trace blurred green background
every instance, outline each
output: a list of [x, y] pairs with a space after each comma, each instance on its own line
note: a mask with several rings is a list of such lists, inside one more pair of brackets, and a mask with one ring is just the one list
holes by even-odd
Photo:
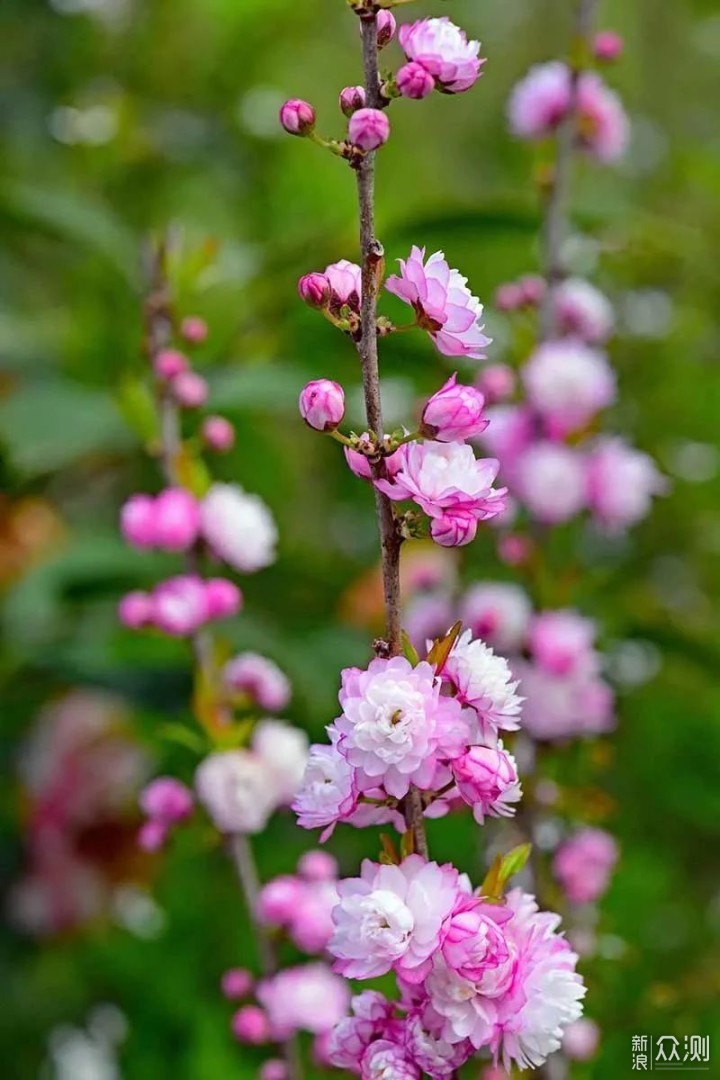
[[[208, 318], [212, 332], [197, 361], [211, 379], [213, 405], [237, 424], [238, 447], [218, 465], [219, 474], [263, 495], [278, 519], [282, 537], [278, 564], [244, 583], [247, 610], [231, 629], [234, 644], [267, 652], [288, 671], [296, 690], [289, 716], [317, 736], [333, 715], [340, 666], [365, 659], [370, 628], [352, 623], [338, 598], [376, 563], [376, 535], [369, 494], [347, 471], [336, 446], [304, 429], [296, 417], [297, 391], [309, 377], [331, 376], [355, 392], [351, 418], [360, 423], [357, 362], [349, 344], [295, 298], [298, 275], [356, 253], [354, 181], [342, 162], [278, 131], [277, 108], [288, 95], [312, 100], [324, 134], [342, 134], [337, 91], [360, 80], [358, 34], [342, 0], [4, 0], [0, 13], [1, 96], [0, 267], [0, 570], [3, 587], [1, 869], [8, 888], [23, 875], [27, 788], [15, 779], [37, 711], [71, 690], [89, 714], [110, 715], [118, 754], [126, 743], [143, 749], [130, 771], [169, 770], [191, 777], [193, 751], [162, 735], [168, 724], [188, 719], [187, 655], [181, 645], [122, 631], [114, 618], [119, 594], [175, 568], [174, 560], [133, 554], [116, 537], [117, 506], [133, 490], [157, 490], [158, 475], [124, 416], [134, 380], [142, 373], [139, 252], [147, 231], [182, 222], [182, 251], [174, 269], [180, 307]], [[718, 500], [720, 160], [720, 16], [713, 0], [604, 0], [599, 21], [626, 36], [626, 57], [608, 78], [622, 93], [635, 126], [632, 150], [618, 170], [578, 169], [574, 202], [582, 233], [572, 248], [573, 267], [594, 277], [618, 305], [620, 333], [610, 348], [621, 382], [620, 402], [606, 421], [656, 457], [673, 486], [650, 520], [624, 541], [598, 543], [576, 526], [561, 532], [548, 556], [558, 570], [575, 547], [583, 567], [572, 599], [600, 619], [618, 688], [621, 720], [615, 738], [561, 755], [556, 773], [586, 817], [618, 833], [624, 857], [602, 914], [599, 955], [586, 965], [589, 1012], [605, 1030], [600, 1056], [572, 1076], [605, 1078], [630, 1075], [632, 1034], [720, 1034], [720, 855], [720, 621], [717, 613], [720, 504]], [[252, 961], [253, 947], [229, 866], [201, 829], [190, 830], [157, 862], [134, 856], [126, 814], [122, 824], [90, 829], [83, 842], [107, 880], [119, 882], [104, 917], [81, 931], [36, 938], [19, 928], [16, 910], [1, 941], [3, 1076], [204, 1080], [255, 1075], [257, 1059], [233, 1045], [216, 983], [225, 966]], [[421, 0], [402, 16], [447, 13], [483, 42], [485, 76], [471, 94], [393, 106], [393, 137], [379, 158], [378, 226], [389, 260], [405, 255], [411, 243], [443, 248], [487, 305], [494, 360], [506, 358], [512, 335], [490, 303], [498, 282], [537, 267], [537, 210], [531, 183], [532, 152], [505, 132], [504, 107], [510, 87], [529, 65], [564, 51], [572, 8], [569, 0]], [[387, 418], [397, 422], [449, 373], [424, 337], [403, 335], [384, 348]], [[290, 869], [309, 838], [280, 816], [256, 852], [263, 874]], [[431, 828], [432, 850], [480, 874], [472, 826], [459, 820]], [[84, 1061], [80, 1028], [119, 1042], [119, 1074]], [[331, 844], [346, 873], [375, 848], [372, 836], [341, 828]], [[502, 575], [486, 537], [468, 553], [462, 569], [467, 581]], [[59, 1045], [76, 1047], [63, 1073], [57, 1063]], [[720, 1046], [716, 1041], [711, 1075], [720, 1075]]]

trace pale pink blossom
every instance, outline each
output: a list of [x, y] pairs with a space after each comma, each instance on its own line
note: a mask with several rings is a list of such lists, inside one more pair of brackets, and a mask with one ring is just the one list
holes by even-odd
[[354, 997], [351, 1002], [352, 1015], [342, 1018], [329, 1035], [327, 1050], [328, 1061], [337, 1067], [359, 1074], [360, 1068], [360, 1061], [366, 1048], [386, 1030], [393, 1014], [393, 1005], [380, 992], [367, 990]]
[[402, 66], [397, 72], [395, 78], [398, 90], [402, 96], [411, 99], [419, 100], [429, 95], [435, 88], [435, 81], [433, 77], [422, 64], [412, 61]]
[[308, 383], [301, 392], [299, 399], [299, 407], [302, 418], [314, 430], [326, 432], [335, 430], [342, 420], [345, 412], [345, 397], [343, 389], [337, 382], [327, 379], [319, 379]]
[[155, 356], [153, 360], [153, 367], [156, 377], [165, 382], [172, 380], [177, 375], [189, 369], [189, 360], [184, 354], [175, 349], [167, 348], [159, 351]]
[[382, 9], [377, 12], [377, 35], [378, 47], [381, 49], [388, 45], [392, 40], [396, 32], [397, 26], [395, 17], [390, 10]]
[[197, 345], [201, 344], [207, 339], [208, 333], [208, 327], [206, 322], [202, 317], [196, 316], [187, 316], [182, 319], [180, 328], [180, 332], [185, 341], [193, 345]]
[[453, 685], [460, 701], [474, 710], [477, 715], [481, 739], [494, 742], [499, 730], [515, 731], [520, 725], [520, 715], [523, 698], [517, 695], [518, 683], [504, 658], [495, 654], [493, 649], [478, 639], [473, 639], [470, 631], [466, 630], [455, 643], [443, 669], [443, 677]]
[[308, 760], [309, 749], [308, 738], [304, 731], [281, 720], [273, 719], [262, 719], [254, 728], [251, 743], [252, 749], [262, 763], [266, 774], [272, 783], [274, 800], [279, 805], [290, 804], [300, 788]]
[[534, 518], [545, 524], [557, 524], [567, 521], [578, 514], [587, 504], [585, 462], [581, 453], [575, 449], [557, 442], [539, 441], [527, 448], [515, 464], [513, 475], [514, 490], [522, 500]]
[[149, 626], [152, 622], [154, 608], [151, 595], [139, 590], [134, 590], [122, 597], [118, 605], [118, 618], [123, 625], [131, 629], [139, 629]]
[[126, 501], [121, 509], [120, 526], [123, 537], [127, 543], [139, 548], [150, 548], [156, 545], [155, 510], [155, 501], [152, 496], [141, 494], [135, 494]]
[[584, 279], [576, 277], [564, 279], [553, 291], [552, 298], [554, 313], [559, 329], [564, 334], [574, 334], [590, 344], [601, 344], [611, 335], [614, 325], [614, 315], [612, 306], [606, 296], [592, 284]]
[[167, 634], [174, 636], [186, 636], [194, 633], [211, 618], [205, 581], [196, 575], [189, 574], [175, 576], [157, 585], [152, 594], [152, 624]]
[[290, 99], [284, 103], [280, 110], [280, 122], [286, 132], [293, 135], [306, 136], [310, 134], [315, 126], [316, 116], [314, 107], [302, 99]]
[[514, 86], [508, 105], [510, 128], [514, 134], [523, 138], [538, 139], [552, 132], [565, 117], [570, 103], [570, 82], [567, 65], [560, 61], [551, 61], [531, 68], [527, 75]]
[[350, 999], [350, 990], [345, 980], [334, 974], [326, 964], [317, 962], [310, 964], [285, 969], [259, 983], [256, 992], [258, 1001], [266, 1011], [274, 1041], [282, 1041], [297, 1031], [306, 1031], [315, 1034], [331, 1031], [346, 1013]]
[[365, 152], [370, 152], [376, 150], [387, 142], [390, 134], [390, 124], [386, 113], [379, 109], [366, 107], [353, 112], [349, 119], [348, 128], [348, 137], [351, 143]]
[[627, 147], [630, 131], [629, 120], [618, 95], [607, 87], [603, 80], [593, 71], [582, 73], [578, 86], [578, 111], [581, 145], [603, 163], [613, 163], [622, 157]]
[[370, 1044], [365, 1051], [361, 1060], [361, 1080], [421, 1080], [420, 1070], [407, 1055], [403, 1047], [392, 1041], [385, 1039], [378, 1039]]
[[312, 850], [304, 853], [298, 863], [298, 873], [305, 879], [309, 881], [336, 881], [338, 872], [338, 863], [334, 856], [323, 850]]
[[223, 975], [221, 981], [221, 991], [224, 997], [229, 1000], [240, 1000], [248, 996], [253, 988], [254, 980], [252, 975], [249, 970], [241, 968], [233, 968], [227, 970]]
[[354, 777], [354, 771], [344, 756], [339, 753], [335, 744], [327, 745], [314, 744], [310, 748], [308, 759], [301, 785], [295, 797], [292, 807], [298, 817], [298, 824], [306, 829], [325, 828], [331, 831], [335, 823], [348, 817], [357, 805], [357, 790]]
[[615, 401], [616, 383], [614, 374], [604, 355], [575, 339], [563, 339], [544, 343], [538, 346], [523, 368], [522, 379], [530, 403], [541, 416], [548, 432], [553, 438], [562, 438], [585, 427], [597, 413]]
[[263, 761], [256, 755], [245, 749], [214, 752], [204, 759], [195, 772], [195, 787], [198, 797], [218, 830], [225, 833], [256, 833], [262, 831], [275, 807], [275, 790], [272, 778], [269, 774]]
[[477, 378], [476, 383], [490, 405], [505, 401], [513, 396], [516, 386], [516, 378], [513, 369], [505, 364], [491, 364], [482, 368]]
[[456, 1073], [475, 1051], [468, 1040], [453, 1044], [443, 1040], [440, 1034], [444, 1021], [428, 1006], [415, 1008], [409, 1012], [403, 1026], [403, 1042], [410, 1059], [432, 1080], [452, 1080]]
[[400, 275], [391, 275], [385, 283], [388, 290], [413, 307], [420, 325], [428, 331], [440, 353], [447, 356], [485, 359], [484, 348], [492, 342], [483, 332], [484, 327], [482, 323], [483, 306], [467, 287], [467, 280], [456, 270], [450, 268], [442, 252], [435, 252], [425, 261], [425, 250], [414, 246], [407, 260], [400, 260]]
[[476, 388], [457, 383], [457, 373], [455, 373], [446, 382], [426, 403], [422, 416], [422, 432], [426, 437], [443, 443], [461, 441], [475, 437], [485, 430], [489, 422], [483, 414], [484, 402], [484, 395]]
[[548, 672], [558, 675], [566, 675], [581, 670], [593, 673], [597, 668], [597, 659], [593, 648], [596, 632], [595, 623], [573, 610], [559, 610], [540, 612], [532, 618], [529, 636], [529, 649], [536, 662]]
[[617, 438], [607, 437], [598, 441], [588, 458], [587, 467], [587, 489], [590, 508], [601, 526], [611, 532], [621, 531], [637, 523], [649, 513], [653, 496], [665, 494], [668, 487], [666, 479], [661, 475], [652, 459], [647, 455]]
[[192, 813], [194, 806], [192, 793], [187, 786], [172, 776], [162, 776], [151, 781], [143, 790], [140, 795], [140, 805], [143, 812], [150, 819], [162, 822], [167, 825], [175, 825], [188, 818]]
[[587, 1061], [593, 1058], [597, 1052], [600, 1041], [600, 1029], [594, 1021], [584, 1016], [569, 1025], [565, 1030], [562, 1046], [563, 1053], [571, 1060], [578, 1061]]
[[461, 797], [473, 810], [473, 815], [478, 824], [482, 825], [486, 816], [507, 817], [514, 815], [516, 806], [523, 794], [518, 778], [517, 766], [513, 757], [504, 750], [500, 741], [496, 748], [478, 745], [469, 747], [466, 753], [451, 763], [452, 773]]
[[586, 828], [578, 831], [558, 848], [553, 859], [553, 872], [571, 903], [590, 903], [598, 900], [607, 890], [612, 872], [618, 859], [618, 848], [615, 839], [606, 831], [596, 828]]
[[260, 1080], [289, 1080], [289, 1072], [287, 1063], [283, 1059], [277, 1058], [273, 1058], [265, 1061], [261, 1066], [258, 1076]]
[[255, 909], [255, 915], [262, 924], [278, 928], [288, 926], [292, 920], [295, 908], [298, 903], [304, 888], [304, 883], [298, 876], [287, 874], [277, 877], [265, 883], [261, 888], [259, 892]]
[[225, 453], [233, 448], [235, 441], [235, 430], [231, 422], [224, 417], [217, 415], [207, 416], [203, 422], [201, 432], [203, 440], [208, 449], [217, 453]]
[[324, 881], [304, 882], [289, 920], [287, 929], [290, 938], [299, 950], [311, 955], [322, 953], [326, 948], [334, 932], [332, 913], [338, 901], [338, 894], [336, 881]]
[[356, 110], [364, 107], [366, 102], [366, 93], [364, 87], [360, 86], [350, 86], [343, 88], [339, 96], [339, 102], [340, 108], [344, 115], [349, 118]]
[[442, 866], [412, 854], [399, 865], [379, 865], [364, 859], [360, 878], [347, 879], [338, 883], [339, 903], [333, 914], [336, 929], [328, 949], [336, 959], [335, 970], [349, 978], [372, 978], [393, 969], [406, 980], [419, 983], [431, 966], [431, 958], [441, 943], [444, 925], [454, 907], [458, 888], [458, 871], [448, 865]]
[[231, 1020], [231, 1030], [236, 1040], [244, 1044], [257, 1045], [262, 1045], [270, 1041], [271, 1033], [269, 1021], [266, 1012], [256, 1005], [245, 1005], [236, 1011]]
[[236, 484], [215, 483], [201, 503], [201, 531], [207, 543], [216, 555], [235, 569], [248, 573], [254, 572], [274, 562], [277, 539], [277, 529], [270, 510], [258, 496], [249, 494]]
[[470, 629], [472, 637], [482, 639], [494, 648], [504, 652], [516, 652], [522, 647], [528, 632], [532, 610], [530, 599], [524, 589], [512, 583], [498, 582], [480, 582], [470, 587], [461, 600], [459, 616], [464, 626]]
[[200, 408], [207, 400], [209, 393], [209, 388], [207, 382], [201, 375], [193, 370], [182, 371], [173, 378], [170, 383], [170, 388], [175, 401], [184, 408]]
[[346, 260], [342, 260], [327, 266], [324, 273], [331, 290], [331, 308], [338, 309], [346, 305], [352, 310], [359, 313], [361, 300], [362, 278], [361, 267]]
[[420, 63], [434, 79], [445, 93], [458, 93], [468, 90], [479, 79], [484, 59], [479, 59], [480, 45], [478, 41], [468, 41], [466, 34], [446, 17], [420, 19], [413, 23], [402, 25], [399, 30], [398, 40], [408, 60]]
[[614, 700], [610, 687], [596, 675], [582, 671], [568, 675], [555, 675], [530, 662], [515, 661], [515, 672], [519, 677], [525, 700], [523, 711], [523, 727], [536, 740], [561, 740], [581, 736], [589, 736], [606, 733], [615, 727]]
[[462, 737], [461, 709], [456, 699], [440, 696], [441, 682], [430, 663], [422, 662], [414, 667], [403, 657], [373, 660], [366, 671], [354, 668], [344, 670], [339, 698], [343, 711], [335, 724], [340, 737], [338, 749], [355, 769], [361, 770], [365, 779], [360, 783], [366, 788], [382, 784], [388, 792], [398, 798], [404, 797], [412, 782], [424, 788], [430, 784], [434, 770], [434, 753], [452, 754], [460, 752]]
[[223, 670], [223, 681], [234, 692], [248, 695], [263, 709], [273, 713], [282, 710], [290, 703], [291, 687], [288, 679], [274, 662], [254, 652], [244, 652], [229, 660]]

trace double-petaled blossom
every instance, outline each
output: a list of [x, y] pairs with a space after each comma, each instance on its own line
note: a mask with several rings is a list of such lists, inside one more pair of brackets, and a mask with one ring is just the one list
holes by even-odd
[[649, 513], [652, 497], [666, 493], [668, 485], [649, 456], [625, 443], [621, 438], [607, 437], [597, 441], [588, 458], [586, 474], [587, 482], [587, 496], [590, 507], [599, 524], [609, 532], [619, 532], [635, 524]]
[[484, 903], [476, 895], [460, 894], [447, 927], [442, 949], [442, 957], [446, 964], [461, 977], [473, 983], [479, 991], [493, 996], [499, 979], [502, 985], [506, 980], [508, 968], [513, 967], [510, 949], [502, 927], [512, 917], [503, 907]]
[[201, 533], [214, 554], [234, 568], [247, 573], [255, 572], [271, 564], [274, 560], [277, 541], [277, 529], [270, 510], [258, 496], [246, 493], [239, 485], [217, 483], [212, 486], [202, 502], [200, 511]]
[[393, 1013], [393, 1005], [380, 992], [367, 990], [354, 997], [351, 1002], [352, 1015], [343, 1018], [336, 1024], [329, 1037], [327, 1052], [329, 1062], [339, 1068], [359, 1073], [361, 1059], [367, 1047], [383, 1034], [391, 1020]]
[[426, 437], [443, 443], [461, 441], [474, 438], [486, 429], [489, 422], [483, 414], [484, 396], [477, 388], [457, 383], [457, 373], [454, 373], [446, 382], [427, 402], [423, 410], [421, 430]]
[[484, 349], [492, 342], [483, 332], [484, 327], [482, 323], [483, 306], [467, 287], [467, 280], [456, 269], [451, 269], [442, 252], [435, 252], [426, 261], [425, 250], [414, 246], [407, 260], [399, 260], [400, 274], [390, 276], [385, 283], [388, 290], [414, 308], [420, 326], [428, 331], [439, 352], [446, 356], [485, 359]]
[[345, 396], [342, 386], [333, 380], [325, 379], [317, 379], [307, 384], [300, 393], [299, 406], [301, 416], [308, 426], [318, 431], [326, 432], [335, 430], [342, 420], [345, 412]]
[[[469, 588], [462, 597], [459, 613], [463, 625], [469, 629], [473, 638], [481, 638], [495, 649], [505, 652], [518, 651], [525, 640], [530, 623], [532, 608], [528, 595], [519, 585], [503, 582], [479, 582]], [[453, 620], [447, 619], [445, 624], [449, 626]]]
[[422, 1080], [419, 1068], [408, 1056], [404, 1048], [397, 1043], [387, 1039], [380, 1039], [371, 1043], [365, 1051], [361, 1060], [361, 1080]]
[[451, 1080], [475, 1051], [468, 1039], [457, 1043], [449, 1043], [441, 1037], [443, 1022], [430, 1006], [426, 1005], [414, 1009], [408, 1013], [402, 1026], [403, 1044], [410, 1058], [420, 1069], [423, 1075], [427, 1075], [432, 1080]]
[[541, 417], [548, 433], [555, 438], [562, 438], [585, 427], [598, 412], [612, 403], [616, 392], [615, 376], [604, 354], [574, 339], [564, 339], [544, 343], [538, 346], [523, 368], [522, 378], [529, 402]]
[[357, 805], [358, 795], [354, 771], [348, 761], [336, 750], [337, 734], [334, 742], [329, 745], [315, 744], [311, 746], [303, 778], [292, 807], [297, 815], [299, 825], [306, 829], [322, 828], [326, 830], [325, 836], [329, 835], [336, 823], [349, 817]]
[[576, 516], [587, 504], [586, 470], [584, 457], [578, 449], [556, 442], [541, 440], [532, 444], [521, 453], [513, 465], [513, 491], [520, 497], [532, 516], [542, 523], [550, 525], [563, 523]]
[[213, 753], [204, 759], [198, 767], [195, 776], [195, 787], [197, 795], [217, 829], [224, 833], [256, 833], [262, 831], [276, 805], [275, 794], [271, 778], [262, 760], [258, 755], [246, 750], [240, 749]]
[[614, 698], [610, 687], [593, 671], [582, 670], [565, 675], [553, 674], [534, 663], [518, 660], [514, 662], [514, 671], [520, 679], [525, 699], [523, 710], [523, 727], [533, 739], [551, 741], [602, 734], [612, 730], [615, 725]]
[[396, 74], [395, 79], [400, 94], [406, 98], [418, 100], [428, 96], [435, 88], [435, 81], [433, 77], [422, 64], [412, 61], [401, 67]]
[[398, 33], [398, 40], [408, 60], [420, 64], [434, 80], [440, 90], [446, 93], [458, 93], [468, 90], [478, 80], [484, 60], [479, 58], [480, 45], [478, 41], [468, 41], [466, 34], [447, 17], [422, 19], [401, 26]]
[[590, 903], [598, 900], [607, 890], [611, 875], [618, 858], [618, 849], [616, 841], [609, 833], [597, 828], [586, 828], [578, 831], [558, 848], [553, 859], [553, 872], [571, 903]]
[[474, 710], [478, 721], [480, 736], [484, 741], [495, 742], [499, 730], [516, 730], [520, 725], [520, 715], [523, 698], [517, 695], [518, 681], [514, 679], [507, 661], [481, 640], [473, 639], [470, 631], [466, 630], [454, 644], [442, 671], [443, 678], [452, 684], [460, 701]]
[[403, 657], [373, 660], [366, 671], [354, 668], [344, 670], [339, 698], [343, 712], [334, 725], [339, 735], [338, 750], [358, 772], [358, 778], [363, 790], [382, 784], [388, 793], [399, 799], [406, 795], [411, 783], [426, 788], [430, 786], [434, 774], [436, 753], [446, 758], [456, 756], [468, 740], [468, 730], [458, 700], [440, 694], [441, 682], [430, 663], [422, 662], [414, 667]]
[[132, 496], [123, 506], [121, 514], [121, 530], [125, 539], [136, 547], [143, 548], [157, 547], [169, 551], [185, 551], [195, 543], [199, 532], [200, 516], [197, 500], [184, 488], [168, 488], [155, 497], [140, 494]]
[[246, 652], [237, 655], [227, 662], [223, 670], [223, 680], [226, 686], [237, 694], [246, 694], [263, 709], [269, 712], [276, 712], [285, 708], [290, 701], [291, 691], [289, 680], [277, 665], [267, 658], [253, 652]]
[[186, 636], [194, 633], [210, 619], [210, 609], [205, 582], [198, 575], [188, 574], [173, 577], [158, 584], [151, 595], [151, 608], [150, 621], [155, 627], [172, 636]]
[[316, 113], [312, 105], [301, 99], [290, 99], [284, 103], [280, 110], [280, 122], [285, 131], [290, 134], [300, 136], [308, 136], [314, 128], [316, 120]]
[[458, 891], [458, 872], [453, 867], [425, 861], [420, 855], [410, 855], [399, 865], [378, 865], [366, 859], [362, 864], [361, 877], [344, 880], [338, 883], [339, 903], [333, 914], [335, 932], [329, 944], [329, 951], [335, 958], [335, 970], [349, 978], [372, 978], [393, 969], [408, 982], [419, 983], [431, 967], [433, 956], [441, 944], [446, 923], [455, 905]]
[[533, 617], [529, 632], [529, 649], [535, 661], [545, 670], [556, 675], [566, 675], [580, 671], [596, 671], [598, 664], [593, 647], [596, 633], [595, 623], [573, 610], [543, 611]]
[[390, 133], [390, 123], [386, 113], [378, 109], [365, 107], [357, 110], [350, 116], [348, 126], [348, 137], [351, 143], [365, 152], [374, 151], [383, 145], [388, 140]]
[[413, 499], [432, 520], [431, 531], [434, 539], [442, 543], [442, 535], [456, 521], [464, 531], [460, 542], [466, 543], [474, 538], [477, 523], [495, 517], [505, 509], [505, 489], [496, 489], [492, 486], [498, 472], [498, 462], [494, 459], [477, 459], [471, 447], [464, 443], [429, 442], [409, 444], [401, 448], [400, 466], [391, 480], [375, 480], [376, 486], [393, 500]]
[[469, 747], [466, 753], [452, 761], [451, 769], [459, 794], [472, 809], [475, 820], [482, 825], [486, 816], [512, 816], [522, 796], [515, 759], [502, 748], [500, 741], [496, 747], [477, 745]]
[[283, 1041], [299, 1030], [316, 1034], [331, 1031], [346, 1013], [350, 998], [350, 990], [345, 981], [334, 974], [326, 964], [318, 962], [285, 969], [259, 982], [256, 992], [257, 998], [267, 1014], [273, 1041]]
[[553, 290], [552, 301], [555, 320], [561, 333], [577, 336], [590, 344], [599, 344], [607, 340], [613, 331], [614, 323], [614, 315], [612, 306], [606, 296], [592, 284], [584, 279], [575, 276], [564, 280]]
[[252, 739], [252, 749], [260, 758], [269, 774], [276, 804], [290, 804], [299, 790], [307, 764], [309, 751], [307, 735], [300, 729], [277, 719], [262, 719], [254, 729]]
[[332, 912], [338, 901], [336, 882], [332, 880], [308, 880], [292, 875], [283, 875], [268, 882], [261, 888], [256, 909], [257, 916], [264, 925], [284, 930], [295, 945], [302, 951], [311, 955], [320, 953], [324, 951], [334, 931]]

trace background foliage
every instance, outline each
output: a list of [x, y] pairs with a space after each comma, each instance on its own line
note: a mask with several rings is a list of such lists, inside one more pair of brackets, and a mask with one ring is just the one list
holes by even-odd
[[[4, 0], [0, 14], [2, 162], [0, 189], [0, 398], [2, 615], [2, 877], [9, 884], [23, 867], [22, 798], [12, 777], [19, 747], [40, 705], [71, 686], [102, 687], [125, 699], [130, 722], [158, 766], [191, 775], [193, 754], [159, 735], [164, 724], [186, 718], [187, 658], [181, 645], [124, 633], [114, 621], [118, 595], [172, 565], [133, 554], [115, 536], [117, 505], [133, 489], [155, 490], [159, 478], [127, 421], [140, 371], [140, 244], [147, 231], [177, 220], [184, 225], [182, 257], [175, 269], [181, 301], [212, 323], [201, 362], [211, 372], [212, 404], [237, 423], [238, 445], [219, 470], [265, 498], [278, 518], [282, 539], [278, 565], [246, 582], [246, 611], [233, 630], [235, 643], [268, 652], [286, 668], [297, 688], [290, 716], [316, 735], [334, 714], [338, 667], [366, 656], [368, 628], [353, 625], [339, 597], [376, 562], [376, 538], [368, 493], [347, 472], [335, 446], [304, 429], [296, 418], [296, 392], [309, 377], [328, 375], [357, 390], [360, 376], [349, 344], [295, 299], [299, 273], [356, 253], [353, 181], [339, 161], [279, 134], [275, 112], [285, 96], [303, 96], [316, 103], [324, 132], [341, 133], [335, 93], [361, 76], [354, 25], [341, 0]], [[620, 170], [579, 169], [575, 202], [585, 236], [574, 255], [578, 269], [592, 271], [619, 307], [622, 333], [612, 346], [622, 397], [609, 421], [657, 457], [673, 482], [672, 494], [627, 542], [599, 545], [581, 535], [559, 537], [550, 581], [576, 542], [585, 566], [573, 599], [602, 620], [620, 691], [621, 724], [609, 744], [563, 755], [558, 776], [585, 799], [587, 816], [619, 833], [624, 857], [603, 915], [600, 956], [588, 966], [589, 1010], [606, 1031], [600, 1058], [572, 1075], [602, 1078], [629, 1074], [631, 1034], [717, 1034], [720, 810], [719, 622], [716, 608], [720, 522], [716, 437], [720, 403], [717, 248], [720, 241], [720, 142], [717, 125], [720, 18], [712, 1], [606, 0], [601, 21], [626, 35], [627, 57], [613, 74], [635, 122], [634, 148]], [[224, 967], [253, 957], [229, 865], [194, 831], [159, 865], [138, 866], [145, 917], [115, 916], [85, 932], [38, 943], [8, 929], [2, 940], [4, 1076], [36, 1077], [57, 1024], [83, 1024], [97, 1002], [115, 1002], [128, 1021], [120, 1068], [130, 1078], [254, 1076], [255, 1059], [231, 1043], [216, 982]], [[483, 41], [487, 74], [467, 96], [393, 107], [393, 138], [379, 158], [379, 229], [390, 260], [405, 254], [411, 242], [441, 247], [488, 303], [497, 282], [536, 266], [537, 211], [530, 183], [531, 154], [506, 134], [503, 111], [509, 88], [530, 63], [557, 55], [566, 42], [570, 0], [455, 0], [446, 12]], [[443, 373], [429, 342], [405, 334], [385, 347], [389, 420], [399, 419], [417, 393], [437, 387]], [[307, 839], [280, 818], [257, 853], [264, 874], [288, 868]], [[476, 861], [468, 826], [435, 824], [433, 850], [468, 866]], [[347, 871], [372, 847], [368, 835], [340, 829], [332, 845]], [[476, 543], [463, 568], [468, 581], [498, 573], [489, 541]], [[508, 326], [490, 312], [497, 360], [508, 344]], [[438, 11], [430, 1], [417, 4], [418, 15]]]

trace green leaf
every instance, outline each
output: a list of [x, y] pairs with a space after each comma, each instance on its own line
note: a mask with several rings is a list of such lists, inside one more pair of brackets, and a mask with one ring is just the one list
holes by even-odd
[[184, 747], [199, 755], [206, 755], [210, 747], [208, 742], [198, 730], [190, 728], [180, 723], [168, 723], [161, 726], [159, 730], [160, 737], [180, 746]]
[[119, 409], [129, 426], [143, 443], [150, 443], [156, 439], [159, 433], [159, 426], [157, 410], [152, 393], [147, 383], [140, 379], [130, 376], [122, 381], [118, 388], [117, 399]]
[[512, 850], [502, 857], [499, 876], [500, 882], [500, 886], [503, 891], [505, 886], [511, 877], [520, 872], [526, 864], [530, 856], [533, 846], [529, 843], [525, 843], [515, 847]]
[[438, 673], [441, 672], [454, 645], [462, 629], [462, 624], [459, 620], [453, 626], [445, 637], [436, 640], [427, 657], [428, 662], [434, 665]]
[[401, 637], [403, 652], [407, 660], [414, 666], [418, 664], [420, 659], [419, 655], [412, 643], [406, 631], [403, 629], [401, 632]]

